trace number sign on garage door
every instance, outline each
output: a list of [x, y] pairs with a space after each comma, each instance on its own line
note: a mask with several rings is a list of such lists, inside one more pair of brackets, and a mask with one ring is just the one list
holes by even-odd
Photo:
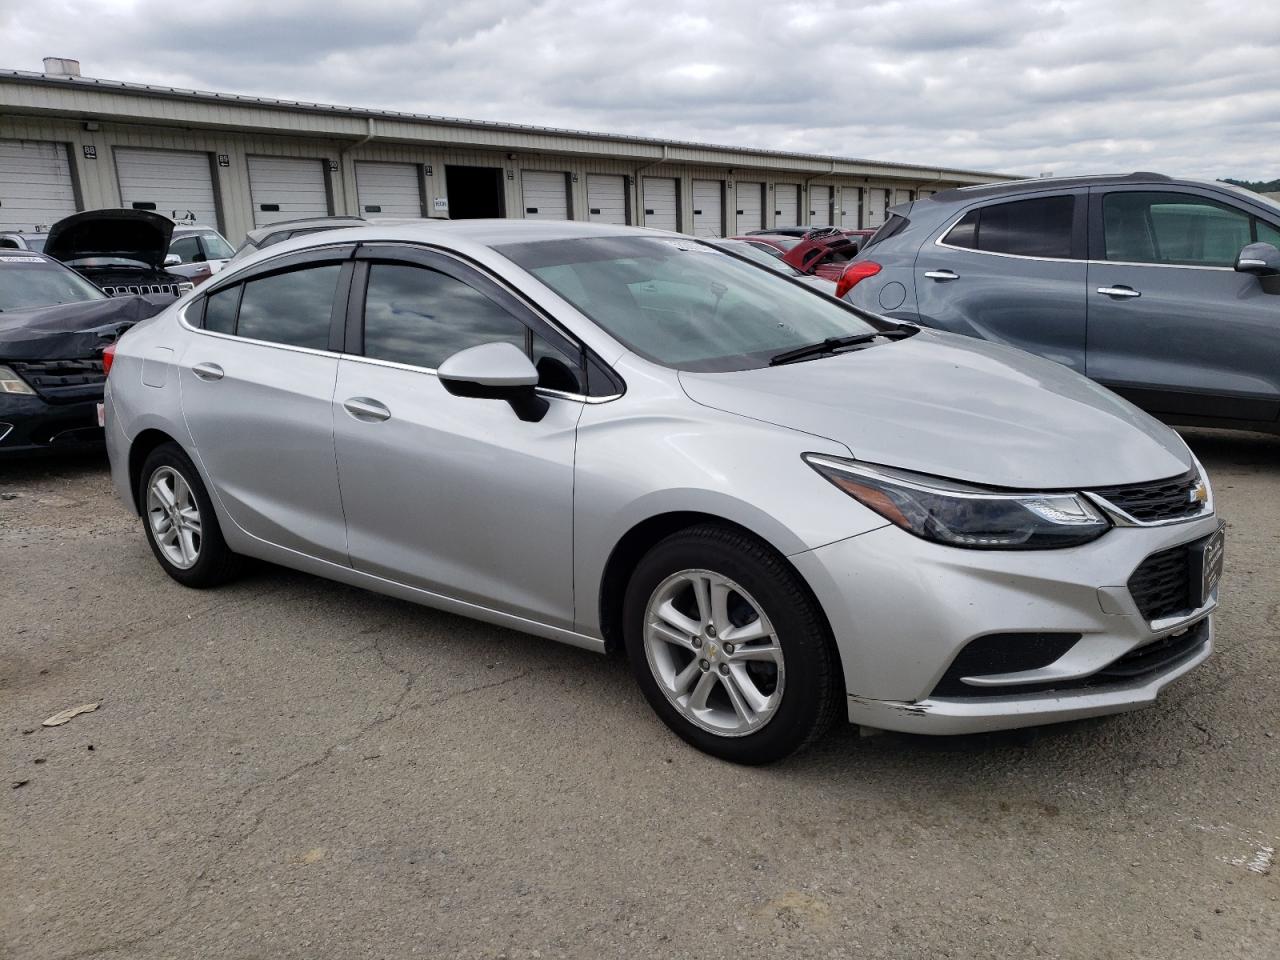
[[810, 217], [809, 222], [811, 226], [831, 226], [831, 190], [830, 186], [813, 185], [809, 187], [810, 194], [809, 213]]
[[644, 226], [673, 231], [678, 230], [677, 184], [675, 179], [645, 177], [642, 184], [644, 219]]
[[524, 170], [521, 174], [524, 210], [524, 217], [528, 219], [540, 219], [563, 220], [569, 219], [568, 178], [567, 173]]
[[736, 209], [737, 219], [736, 232], [740, 233], [764, 228], [764, 183], [738, 181], [736, 185]]
[[361, 215], [394, 218], [421, 218], [423, 214], [423, 196], [421, 186], [420, 169], [417, 164], [364, 161], [356, 161], [355, 166], [358, 201]]
[[625, 179], [622, 175], [587, 175], [588, 220], [595, 222], [623, 225], [627, 224], [627, 205]]
[[46, 228], [64, 217], [76, 212], [75, 195], [66, 145], [56, 142], [0, 140], [0, 230], [15, 231], [29, 231]]
[[775, 226], [795, 226], [800, 225], [798, 194], [799, 190], [796, 184], [776, 184], [775, 189]]
[[323, 217], [331, 214], [324, 161], [282, 157], [251, 156], [247, 158], [255, 228], [285, 220], [312, 217]]
[[862, 203], [862, 189], [857, 187], [841, 187], [840, 192], [840, 215], [839, 225], [848, 229], [858, 229], [861, 225]]
[[724, 231], [723, 205], [722, 207], [723, 186], [721, 181], [696, 179], [692, 181], [694, 235], [704, 237], [721, 237]]
[[193, 220], [199, 224], [217, 227], [219, 223], [210, 155], [203, 152], [186, 152], [150, 149], [116, 148], [115, 157], [122, 205], [127, 208], [151, 210], [178, 220]]

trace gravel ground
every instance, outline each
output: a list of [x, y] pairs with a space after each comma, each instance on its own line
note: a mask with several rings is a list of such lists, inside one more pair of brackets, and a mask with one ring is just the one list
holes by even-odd
[[[712, 957], [887, 957], [1272, 958], [1280, 956], [1280, 722], [1280, 573], [1280, 439], [1202, 431], [1187, 436], [1210, 470], [1230, 532], [1217, 654], [1147, 711], [1017, 734], [939, 740], [838, 730], [815, 749], [767, 770], [731, 767], [689, 750], [653, 718], [620, 662], [270, 567], [216, 592], [189, 592], [167, 579], [149, 554], [136, 521], [114, 500], [102, 458], [0, 465], [0, 891], [0, 956], [17, 958]], [[100, 700], [101, 709], [47, 730], [39, 722], [63, 708]]]

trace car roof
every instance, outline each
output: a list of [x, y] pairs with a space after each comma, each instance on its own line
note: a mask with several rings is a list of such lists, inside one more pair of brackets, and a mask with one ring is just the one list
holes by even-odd
[[1059, 190], [1118, 184], [1190, 184], [1201, 185], [1200, 181], [1182, 180], [1158, 173], [1138, 171], [1133, 173], [1078, 176], [1072, 177], [1049, 177], [1017, 180], [952, 188], [918, 199], [915, 203], [961, 204], [992, 197], [1008, 196], [1049, 189]]

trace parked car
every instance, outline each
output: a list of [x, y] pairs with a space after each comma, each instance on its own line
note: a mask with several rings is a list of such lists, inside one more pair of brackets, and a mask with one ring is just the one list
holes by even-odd
[[357, 216], [329, 216], [325, 217], [302, 218], [277, 222], [248, 232], [244, 240], [232, 255], [231, 260], [238, 260], [264, 249], [294, 237], [322, 231], [355, 226], [365, 226], [369, 221]]
[[180, 223], [175, 226], [164, 263], [167, 272], [184, 276], [194, 284], [198, 285], [220, 270], [234, 254], [232, 247], [220, 233], [212, 227]]
[[44, 233], [0, 232], [0, 250], [11, 249], [30, 250], [40, 253], [43, 249], [48, 235]]
[[950, 190], [898, 207], [843, 277], [839, 290], [853, 303], [928, 326], [1009, 344], [1057, 361], [1104, 384], [1146, 410], [1171, 423], [1280, 431], [1280, 204], [1228, 185], [1137, 172], [1131, 175], [1024, 181]]
[[759, 264], [784, 276], [788, 276], [830, 295], [834, 295], [836, 282], [821, 276], [804, 274], [778, 256], [740, 238], [706, 240], [709, 244], [727, 252]]
[[152, 211], [127, 209], [97, 209], [74, 214], [55, 223], [48, 233], [44, 252], [72, 268], [91, 281], [109, 296], [159, 295], [176, 298], [193, 288], [192, 282], [179, 274], [167, 272], [164, 266], [175, 222]]
[[840, 229], [831, 227], [817, 227], [808, 229], [801, 237], [766, 234], [750, 234], [735, 238], [769, 252], [777, 252], [780, 258], [804, 274], [819, 276], [834, 283], [839, 280], [847, 263], [857, 254], [859, 241]]
[[167, 303], [141, 297], [110, 298], [77, 273], [53, 259], [30, 250], [0, 249], [0, 457], [101, 445], [103, 436], [95, 410], [103, 397], [103, 348], [135, 323], [160, 311]]
[[1210, 655], [1223, 541], [1205, 474], [1177, 434], [1068, 368], [1007, 347], [888, 321], [678, 234], [584, 222], [471, 220], [446, 224], [378, 225], [295, 239], [225, 271], [156, 318], [136, 326], [111, 351], [105, 413], [113, 479], [167, 575], [190, 587], [216, 586], [248, 555], [593, 650], [623, 649], [652, 708], [683, 739], [717, 756], [750, 764], [774, 760], [813, 740], [837, 714], [868, 726], [932, 734], [980, 731], [1095, 716], [1138, 707]]

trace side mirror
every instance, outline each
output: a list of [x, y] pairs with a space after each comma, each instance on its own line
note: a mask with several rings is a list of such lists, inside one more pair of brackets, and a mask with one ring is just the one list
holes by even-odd
[[176, 254], [170, 253], [165, 256], [163, 263], [165, 267], [173, 266], [182, 264], [182, 260], [180, 256]]
[[445, 390], [456, 396], [506, 400], [521, 421], [540, 422], [550, 404], [534, 392], [539, 380], [538, 371], [523, 350], [508, 342], [493, 342], [465, 349], [448, 357], [437, 369], [437, 376]]
[[1248, 272], [1260, 277], [1270, 277], [1280, 275], [1280, 249], [1270, 243], [1258, 242], [1247, 245], [1240, 251], [1234, 269], [1239, 272]]

